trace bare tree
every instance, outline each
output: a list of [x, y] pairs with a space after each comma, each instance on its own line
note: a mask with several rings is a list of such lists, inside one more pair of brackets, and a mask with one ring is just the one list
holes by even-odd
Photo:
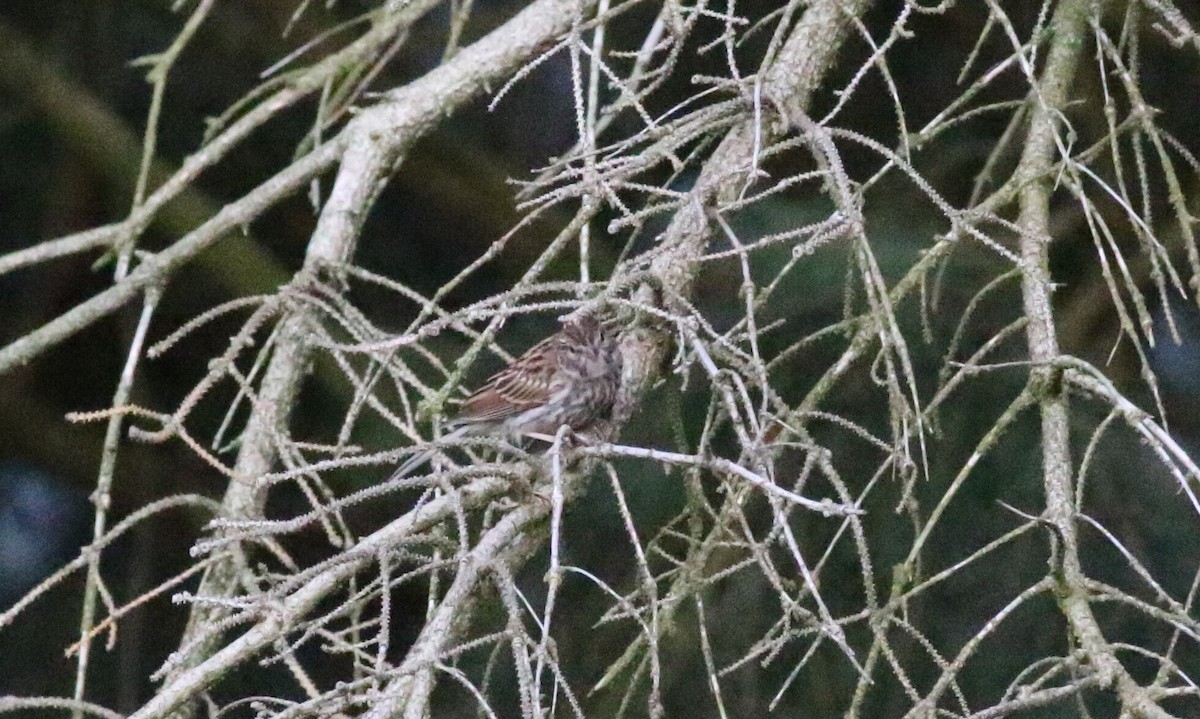
[[[1156, 342], [1179, 342], [1176, 296], [1194, 299], [1200, 263], [1188, 201], [1200, 164], [1144, 97], [1145, 44], [1194, 64], [1200, 45], [1188, 8], [1167, 0], [1046, 0], [1028, 17], [992, 0], [982, 4], [815, 0], [743, 8], [741, 3], [535, 0], [471, 44], [459, 45], [474, 3], [451, 2], [442, 62], [413, 81], [386, 89], [372, 83], [437, 1], [387, 0], [335, 39], [339, 47], [307, 65], [298, 51], [210, 127], [203, 144], [171, 173], [157, 168], [156, 132], [170, 70], [215, 4], [198, 0], [171, 48], [147, 60], [154, 89], [132, 209], [124, 220], [0, 257], [3, 272], [94, 250], [116, 257], [110, 287], [0, 350], [0, 370], [12, 370], [131, 303], [142, 306], [111, 408], [71, 418], [108, 423], [96, 479], [94, 537], [79, 556], [0, 615], [0, 633], [73, 573], [86, 574], [74, 697], [0, 697], [0, 710], [47, 708], [118, 717], [87, 698], [92, 643], [139, 606], [171, 597], [189, 606], [189, 625], [134, 718], [209, 715], [414, 717], [470, 711], [482, 716], [665, 715], [664, 693], [688, 657], [701, 668], [705, 713], [728, 716], [805, 703], [826, 684], [823, 709], [849, 716], [959, 716], [1196, 716], [1199, 555], [1181, 558], [1189, 577], [1182, 593], [1155, 556], [1127, 546], [1140, 526], [1107, 527], [1087, 489], [1108, 447], [1131, 446], [1150, 470], [1113, 480], [1173, 487], [1173, 501], [1192, 511], [1173, 529], [1198, 547], [1200, 470], [1171, 431], [1149, 352]], [[561, 60], [574, 100], [576, 146], [517, 184], [523, 220], [429, 296], [355, 262], [365, 219], [418, 140], [473, 100], [495, 106], [544, 63]], [[439, 438], [439, 429], [481, 358], [512, 359], [496, 340], [509, 318], [583, 310], [621, 320], [623, 371], [618, 406], [597, 436]], [[280, 202], [307, 191], [319, 216], [300, 268], [273, 293], [231, 299], [149, 343], [161, 291], [179, 269]], [[298, 107], [312, 107], [311, 126], [291, 164], [155, 252], [138, 248], [146, 229], [259, 129]], [[1131, 389], [1066, 345], [1050, 255], [1068, 214], [1094, 243], [1091, 261], [1106, 291], [1091, 302], [1115, 319], [1139, 381]], [[148, 517], [195, 508], [211, 517], [186, 570], [124, 604], [111, 598], [100, 563], [116, 540]], [[110, 522], [108, 500], [127, 440], [183, 443], [229, 481], [222, 499], [174, 494]], [[981, 19], [976, 47], [961, 62], [958, 96], [924, 119], [892, 75], [896, 50], [971, 12]], [[980, 462], [1012, 463], [1031, 451], [1040, 457], [1040, 504], [986, 508], [1008, 526], [980, 543], [957, 534], [966, 488]], [[189, 393], [167, 408], [131, 403], [139, 365], [168, 354], [214, 320], [246, 316]], [[602, 577], [563, 556], [570, 508], [597, 482], [614, 496], [629, 574]], [[570, 217], [507, 290], [463, 306], [447, 300], [537, 221], [566, 209]], [[698, 431], [666, 450], [621, 432], [661, 385], [699, 397]], [[883, 262], [876, 219], [898, 184], [939, 219], [902, 267]], [[974, 184], [958, 202], [927, 169], [926, 159], [953, 147], [958, 129], [996, 116], [1008, 124], [996, 144], [970, 163]], [[824, 325], [799, 327], [788, 315], [820, 254], [842, 253], [844, 312]], [[568, 583], [607, 605], [597, 623], [630, 638], [596, 677], [571, 664], [586, 640], [562, 595]], [[623, 483], [643, 467], [660, 468], [687, 493], [678, 515], [653, 528], [635, 521]], [[292, 428], [302, 382], [315, 364], [323, 381], [349, 388], [336, 435], [310, 437]], [[975, 681], [996, 636], [1027, 620], [1046, 638], [1010, 675]], [[996, 402], [987, 387], [1011, 387], [964, 458], [942, 442], [945, 408]], [[742, 220], [769, 203], [797, 195], [819, 199], [820, 215], [765, 232]], [[889, 132], [860, 131], [853, 106], [868, 81], [886, 90], [895, 117]], [[359, 286], [388, 293], [416, 319], [394, 333], [349, 299]], [[412, 587], [427, 596], [427, 611], [413, 640], [395, 645], [395, 593]], [[707, 267], [727, 267], [736, 279], [720, 320], [696, 287]], [[720, 65], [720, 75], [695, 74], [687, 101], [662, 108], [664, 90], [697, 57]], [[432, 464], [358, 489], [344, 477], [366, 467], [385, 477], [398, 461], [432, 449]], [[217, 389], [230, 389], [227, 419], [215, 432], [196, 429], [192, 414]], [[407, 510], [365, 532], [346, 513], [399, 495]], [[283, 667], [292, 687], [231, 696], [222, 686]], [[946, 269], [961, 255], [988, 258], [970, 291], [946, 287]], [[308, 511], [277, 517], [267, 500], [286, 485], [304, 494]], [[972, 611], [948, 618], [940, 591], [966, 585]], [[791, 381], [797, 362], [821, 361], [819, 380], [800, 388]], [[620, 237], [625, 248], [610, 262], [596, 259], [598, 234]], [[979, 321], [984, 304], [1007, 301], [1008, 317], [995, 328]], [[743, 627], [730, 588], [761, 597]], [[393, 445], [378, 448], [364, 426], [382, 419], [393, 430]], [[447, 360], [430, 342], [451, 334], [469, 349]], [[324, 537], [321, 557], [295, 553], [298, 535]], [[578, 263], [572, 280], [553, 279], [547, 268], [567, 257]], [[613, 27], [644, 38], [636, 48], [614, 47]], [[1020, 426], [1037, 428], [1031, 447], [1006, 440]], [[1088, 565], [1089, 552], [1109, 553], [1114, 572]], [[755, 675], [756, 695], [727, 688]]]

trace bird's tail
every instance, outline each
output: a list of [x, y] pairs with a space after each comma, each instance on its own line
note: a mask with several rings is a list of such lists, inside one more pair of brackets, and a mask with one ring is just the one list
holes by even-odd
[[435, 446], [419, 451], [400, 465], [387, 480], [392, 481], [407, 477], [410, 473], [432, 458], [442, 448], [438, 445], [459, 439], [468, 433], [469, 426], [462, 425], [440, 438]]

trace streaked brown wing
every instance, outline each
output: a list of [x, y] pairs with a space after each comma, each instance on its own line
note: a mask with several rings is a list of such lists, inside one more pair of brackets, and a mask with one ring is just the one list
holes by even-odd
[[494, 422], [500, 422], [517, 414], [525, 408], [514, 405], [495, 392], [489, 386], [481, 389], [464, 401], [455, 419], [457, 423]]
[[534, 346], [507, 367], [493, 375], [485, 384], [465, 400], [456, 419], [469, 422], [481, 422], [500, 421], [542, 404], [549, 399], [552, 379], [556, 369], [557, 353], [557, 338], [552, 336]]

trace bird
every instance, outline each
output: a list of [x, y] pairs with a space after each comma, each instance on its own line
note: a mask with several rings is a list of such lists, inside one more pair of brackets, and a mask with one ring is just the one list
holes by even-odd
[[[443, 442], [471, 435], [524, 436], [555, 435], [564, 424], [575, 434], [585, 432], [610, 415], [620, 387], [622, 363], [616, 322], [603, 321], [592, 312], [565, 319], [562, 328], [532, 347], [490, 378], [467, 398], [447, 426], [453, 430], [442, 438]], [[428, 449], [417, 453], [401, 465], [388, 480], [403, 478], [433, 456], [437, 449]]]

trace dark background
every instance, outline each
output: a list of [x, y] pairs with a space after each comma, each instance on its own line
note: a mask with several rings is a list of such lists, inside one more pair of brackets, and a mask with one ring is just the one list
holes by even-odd
[[[0, 162], [0, 253], [120, 219], [128, 212], [150, 89], [130, 60], [169, 46], [183, 20], [156, 1], [10, 0], [0, 5]], [[560, 54], [516, 86], [494, 113], [479, 101], [419, 143], [372, 212], [356, 259], [364, 266], [430, 294], [519, 220], [508, 178], [524, 178], [575, 141], [568, 59]], [[99, 460], [103, 425], [69, 425], [63, 414], [109, 405], [139, 308], [131, 306], [0, 379], [0, 610], [75, 553], [91, 532], [90, 494]], [[316, 3], [286, 38], [280, 34], [296, 3], [282, 0], [247, 0], [220, 4], [172, 72], [161, 122], [160, 157], [176, 164], [200, 143], [206, 120], [255, 86], [257, 74], [306, 40], [369, 7], [366, 2]], [[1119, 433], [1102, 447], [1088, 481], [1094, 516], [1119, 533], [1175, 598], [1185, 597], [1200, 553], [1198, 518], [1134, 437]], [[170, 283], [150, 335], [153, 341], [223, 299], [272, 289], [299, 267], [315, 215], [304, 197], [295, 197], [253, 223], [251, 239], [231, 238], [182, 270]], [[1146, 408], [1152, 407], [1127, 340], [1108, 358], [1119, 331], [1083, 217], [1068, 199], [1054, 204], [1056, 304], [1064, 349], [1105, 368], [1120, 388]], [[981, 465], [928, 550], [928, 566], [942, 567], [1016, 524], [996, 499], [1035, 513], [1042, 504], [1036, 421], [1031, 413]], [[0, 632], [0, 693], [71, 695], [75, 666], [62, 650], [77, 639], [82, 576], [77, 574]], [[955, 80], [984, 23], [983, 4], [965, 3], [949, 14], [915, 19], [916, 39], [899, 43], [888, 57], [911, 131], [920, 127], [962, 91]], [[288, 163], [311, 120], [312, 103], [300, 103], [199, 179], [197, 201], [149, 229], [142, 246], [157, 250]], [[952, 651], [1014, 594], [1044, 573], [1045, 537], [1032, 534], [982, 567], [963, 572], [913, 611], [943, 613], [929, 638]], [[155, 687], [146, 677], [175, 649], [187, 609], [159, 599], [123, 619], [114, 650], [94, 650], [88, 698], [124, 712], [136, 707]], [[111, 267], [94, 268], [95, 252], [0, 276], [0, 341], [11, 342], [109, 285]], [[176, 512], [145, 523], [106, 552], [101, 569], [117, 601], [130, 599], [185, 568], [202, 520]], [[1015, 371], [976, 382], [942, 412], [931, 450], [931, 477], [916, 487], [923, 506], [930, 508], [982, 435], [1025, 382]], [[110, 523], [157, 497], [185, 491], [220, 496], [224, 481], [177, 442], [158, 445], [128, 444], [122, 449]], [[1200, 152], [1200, 59], [1147, 32], [1140, 83], [1160, 122], [1185, 147]], [[964, 244], [948, 263], [930, 342], [924, 342], [912, 303], [902, 315], [925, 389], [931, 394], [958, 314], [978, 288], [1007, 267], [997, 254]], [[885, 275], [895, 280], [946, 223], [911, 186], [890, 180], [872, 191], [867, 222]], [[768, 353], [841, 317], [846, 251], [829, 248], [808, 259], [792, 275], [769, 314], [788, 319], [782, 334], [763, 345]], [[1173, 433], [1186, 446], [1199, 446], [1200, 319], [1193, 299], [1174, 306], [1185, 342], [1176, 347], [1160, 327], [1152, 356]], [[1046, 601], [1004, 627], [963, 676], [964, 691], [991, 699], [1032, 656], [1065, 652], [1054, 606]], [[628, 589], [634, 581], [622, 524], [604, 482], [598, 481], [568, 521], [570, 559]], [[956, 129], [916, 162], [922, 173], [953, 205], [965, 204], [975, 175], [1007, 121], [998, 114]], [[145, 406], [170, 409], [194, 385], [236, 324], [213, 323], [157, 361], [143, 362], [134, 400]], [[593, 587], [567, 581], [559, 649], [581, 678], [594, 680], [630, 637], [625, 630], [588, 629], [607, 601]], [[761, 578], [714, 590], [708, 615], [728, 631], [715, 650], [728, 661], [764, 631], [776, 611]], [[654, 391], [655, 416], [636, 418], [623, 436], [629, 444], [674, 447], [674, 429], [696, 436], [707, 399], [694, 382], [682, 397], [672, 382]], [[524, 232], [520, 242], [449, 299], [451, 306], [509, 287], [567, 217], [553, 212]], [[630, 463], [623, 478], [644, 538], [680, 510], [685, 497], [678, 480]], [[854, 673], [831, 651], [788, 694], [783, 706], [814, 716], [840, 712]], [[418, 76], [440, 60], [447, 18], [444, 8], [427, 17], [374, 85], [383, 90]], [[828, 208], [814, 193], [792, 193], [756, 206], [736, 219], [744, 233], [768, 233], [814, 221]], [[668, 650], [668, 714], [686, 716], [709, 699], [700, 655], [687, 645]], [[886, 87], [872, 73], [843, 114], [843, 124], [893, 145], [896, 120]], [[742, 312], [736, 263], [714, 263], [701, 276], [696, 297], [717, 327], [732, 325]], [[737, 717], [761, 713], [791, 665], [734, 673], [727, 681]], [[825, 408], [886, 428], [882, 395], [860, 367]], [[907, 518], [893, 513], [900, 483], [872, 509], [880, 575], [906, 552]], [[293, 424], [306, 435], [335, 432], [345, 393], [311, 382]], [[1016, 284], [983, 304], [963, 343], [971, 351], [1020, 313]], [[773, 377], [783, 392], [800, 397], [840, 350], [821, 344]], [[695, 91], [691, 76], [723, 72], [717, 52], [680, 68], [655, 102], [662, 110]], [[413, 310], [382, 292], [356, 288], [352, 299], [383, 326], [402, 328]], [[844, 434], [818, 431], [847, 477], [870, 475], [875, 461], [854, 455]], [[466, 41], [494, 27], [523, 3], [479, 1]], [[1138, 617], [1112, 615], [1111, 636], [1137, 643], [1166, 631]], [[1106, 581], [1128, 580], [1129, 571], [1099, 542], [1089, 549], [1089, 570]], [[512, 323], [501, 343], [522, 350], [552, 327], [546, 318]], [[639, 9], [612, 26], [614, 47], [636, 47], [647, 14]], [[399, 620], [393, 645], [401, 648], [420, 626], [424, 598], [411, 592], [409, 622]], [[1077, 460], [1104, 410], [1076, 405]], [[1095, 67], [1084, 65], [1073, 93], [1094, 110], [1101, 91]], [[1182, 268], [1182, 249], [1161, 192], [1156, 199], [1158, 227]], [[625, 242], [600, 230], [594, 241], [598, 270], [609, 268]], [[825, 573], [827, 599], [849, 611], [855, 599], [839, 596], [837, 572], [857, 573], [848, 558]], [[851, 43], [829, 86], [843, 85], [864, 55], [863, 43]], [[115, 123], [101, 140], [72, 117], [91, 107]], [[387, 520], [401, 505], [383, 500], [356, 515], [364, 528]], [[859, 148], [846, 147], [848, 170], [866, 178], [879, 161]], [[898, 687], [881, 687], [878, 711], [887, 716], [908, 704]], [[1103, 131], [1099, 110], [1072, 115], [1083, 139]], [[210, 432], [221, 419], [220, 397], [202, 406], [193, 421]], [[868, 27], [884, 34], [898, 8], [881, 2]], [[1015, 77], [987, 92], [999, 97], [1022, 98], [1023, 83]], [[1130, 242], [1131, 267], [1147, 293], [1153, 284]], [[759, 256], [764, 273], [787, 260], [785, 247]], [[984, 67], [1008, 50], [995, 36], [983, 48]], [[11, 58], [16, 51], [35, 58], [39, 74], [23, 71]], [[740, 2], [738, 11], [757, 18], [769, 4]], [[392, 440], [381, 426], [366, 443], [385, 448]], [[835, 100], [826, 91], [810, 114], [818, 118]], [[570, 279], [575, 266], [566, 259], [550, 275]], [[282, 515], [299, 500], [283, 495], [272, 509]], [[451, 358], [460, 347], [440, 339], [433, 346]], [[995, 359], [1022, 359], [1018, 341]], [[1014, 16], [1027, 31], [1037, 6]], [[363, 471], [346, 475], [351, 486], [375, 476]], [[1195, 177], [1186, 176], [1185, 190], [1194, 209]], [[620, 697], [592, 699], [606, 713]], [[1200, 668], [1194, 650], [1178, 657]]]

